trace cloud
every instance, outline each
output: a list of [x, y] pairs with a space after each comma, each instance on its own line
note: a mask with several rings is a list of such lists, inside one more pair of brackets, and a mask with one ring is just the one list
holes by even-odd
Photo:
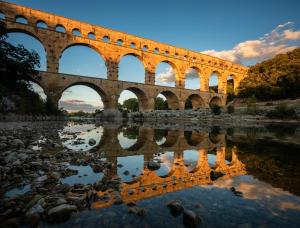
[[158, 74], [156, 78], [159, 82], [166, 83], [170, 83], [175, 82], [175, 78], [176, 79], [174, 70], [170, 66], [166, 68], [164, 72]]
[[63, 100], [59, 101], [59, 106], [64, 109], [68, 111], [69, 112], [74, 112], [82, 110], [82, 111], [89, 112], [93, 112], [97, 109], [103, 108], [99, 106], [95, 106], [91, 104], [87, 103], [83, 100], [72, 99], [70, 100]]
[[198, 73], [195, 69], [191, 68], [189, 68], [186, 73], [185, 76], [186, 79], [195, 79], [199, 78], [199, 74]]
[[294, 31], [293, 25], [294, 26], [293, 22], [287, 22], [287, 23], [279, 25], [269, 33], [267, 33], [259, 39], [253, 40], [248, 40], [240, 43], [235, 46], [230, 50], [224, 50], [220, 51], [212, 50], [203, 51], [202, 53], [214, 56], [232, 61], [239, 63], [244, 63], [248, 61], [256, 62], [260, 62], [267, 59], [274, 57], [275, 55], [285, 53], [294, 49], [300, 46], [300, 30]]

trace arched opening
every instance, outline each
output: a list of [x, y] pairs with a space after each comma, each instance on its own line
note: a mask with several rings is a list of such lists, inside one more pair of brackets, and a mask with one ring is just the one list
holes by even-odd
[[187, 99], [185, 103], [185, 109], [198, 109], [202, 107], [206, 107], [205, 106], [204, 100], [201, 97], [200, 95], [196, 94], [191, 94]]
[[108, 43], [110, 40], [109, 36], [103, 36], [102, 41]]
[[187, 168], [188, 172], [190, 172], [194, 171], [197, 167], [198, 162], [199, 158], [199, 152], [196, 150], [185, 150], [183, 156], [184, 164]]
[[213, 97], [210, 101], [209, 106], [211, 107], [215, 105], [220, 106], [222, 106], [222, 100], [218, 97], [217, 96]]
[[82, 36], [80, 30], [76, 28], [75, 27], [72, 31], [72, 34], [75, 36]]
[[66, 33], [66, 31], [65, 27], [59, 24], [55, 26], [57, 27], [54, 29], [58, 32], [62, 33]]
[[144, 167], [144, 155], [133, 155], [135, 156], [119, 157], [117, 159], [117, 174], [121, 179], [123, 182], [128, 183], [133, 182], [136, 178], [140, 176], [143, 171]]
[[174, 65], [173, 67], [169, 62], [161, 62], [157, 65], [155, 75], [155, 85], [160, 85], [164, 86], [175, 87], [176, 75], [176, 69], [174, 69]]
[[105, 106], [106, 96], [100, 88], [89, 84], [79, 83], [77, 84], [73, 84], [64, 90], [61, 97], [59, 101], [59, 108], [63, 109], [69, 113], [69, 115], [80, 116], [84, 117], [85, 116], [89, 117], [94, 114], [99, 110], [103, 110]]
[[200, 90], [200, 76], [198, 72], [195, 68], [190, 68], [186, 71], [185, 76], [185, 88], [187, 89]]
[[28, 20], [23, 16], [19, 15], [15, 17], [15, 21], [18, 23], [24, 24], [28, 24]]
[[95, 34], [93, 32], [89, 32], [91, 33], [88, 33], [88, 38], [93, 39], [95, 40], [96, 38]]
[[155, 99], [155, 110], [168, 110], [168, 105], [167, 98], [163, 95], [160, 93]]
[[36, 24], [36, 25], [38, 28], [47, 29], [48, 27], [48, 25], [43, 21], [38, 21]]
[[46, 51], [42, 43], [33, 35], [32, 35], [25, 31], [19, 30], [11, 30], [13, 31], [8, 31], [6, 41], [15, 46], [22, 45], [28, 50], [30, 51], [34, 51], [39, 55], [40, 61], [40, 66], [35, 66], [36, 71], [37, 70], [46, 71], [47, 67], [47, 56]]
[[59, 62], [59, 73], [73, 74], [76, 75], [87, 76], [101, 78], [107, 78], [107, 71], [106, 67], [105, 62], [101, 55], [91, 47], [81, 44], [75, 44], [66, 48], [62, 53]]
[[4, 20], [5, 18], [5, 14], [0, 11], [0, 20]]
[[229, 102], [233, 100], [234, 98], [234, 80], [233, 75], [229, 75], [227, 78], [226, 95], [227, 93], [227, 102]]
[[[157, 98], [161, 98], [160, 101], [164, 100], [163, 101], [163, 104], [159, 105], [162, 106], [164, 109], [179, 110], [179, 100], [178, 98], [173, 92], [169, 91], [162, 91], [157, 97]], [[155, 106], [157, 105], [156, 103]], [[157, 99], [156, 100], [157, 102]]]
[[146, 111], [148, 107], [148, 100], [144, 92], [141, 90], [137, 88], [130, 87], [122, 91], [122, 92], [119, 97], [118, 101], [119, 109], [128, 111], [129, 112]]
[[117, 45], [122, 46], [123, 44], [123, 40], [122, 39], [118, 39], [117, 41]]
[[127, 54], [121, 58], [119, 65], [119, 80], [131, 82], [144, 83], [145, 81], [145, 71], [143, 63], [140, 60], [137, 55], [131, 54]]
[[218, 74], [217, 72], [213, 72], [210, 76], [209, 81], [209, 91], [212, 92], [218, 93]]
[[199, 132], [193, 131], [185, 131], [184, 134], [187, 144], [191, 146], [197, 146], [204, 140], [205, 136], [204, 134]]
[[167, 152], [156, 154], [158, 155], [155, 155], [153, 160], [159, 163], [160, 165], [159, 169], [156, 170], [156, 174], [160, 177], [165, 177], [169, 175], [172, 170], [174, 162], [174, 152], [167, 151]]

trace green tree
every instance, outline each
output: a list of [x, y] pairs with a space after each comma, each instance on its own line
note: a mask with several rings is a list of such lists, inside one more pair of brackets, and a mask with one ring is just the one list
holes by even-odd
[[166, 110], [168, 109], [168, 105], [167, 100], [166, 102], [163, 98], [159, 97], [156, 97], [155, 100], [155, 109], [158, 110]]
[[137, 99], [135, 98], [132, 98], [125, 100], [123, 103], [122, 107], [130, 112], [135, 112], [139, 110], [139, 104]]
[[245, 98], [249, 97], [254, 96], [260, 101], [281, 99], [288, 98], [296, 98], [300, 96], [300, 47], [292, 51], [285, 54], [280, 54], [273, 58], [257, 64], [254, 66], [250, 67], [249, 76], [242, 80], [238, 89], [238, 97]]

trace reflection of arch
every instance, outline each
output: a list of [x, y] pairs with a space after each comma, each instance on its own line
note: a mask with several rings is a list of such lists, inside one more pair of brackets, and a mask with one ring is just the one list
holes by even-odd
[[60, 94], [60, 98], [62, 95], [68, 88], [79, 85], [84, 86], [86, 86], [96, 91], [99, 95], [100, 96], [104, 106], [104, 110], [107, 107], [109, 102], [108, 97], [104, 91], [103, 89], [96, 85], [92, 83], [86, 82], [74, 82], [76, 83], [72, 83], [65, 87], [61, 93]]
[[177, 142], [179, 137], [179, 131], [173, 130], [169, 130], [167, 133], [166, 137], [166, 141], [162, 144], [161, 143], [160, 147], [170, 147], [174, 146]]
[[138, 88], [134, 87], [127, 87], [129, 88], [125, 88], [122, 92], [121, 90], [121, 93], [125, 90], [131, 91], [133, 93], [137, 96], [139, 105], [139, 111], [143, 111], [148, 109], [148, 99], [144, 91]]
[[166, 90], [165, 91], [161, 91], [160, 94], [164, 95], [166, 98], [168, 104], [168, 108], [173, 109], [171, 110], [179, 109], [179, 100], [176, 94], [170, 91]]
[[222, 100], [218, 97], [216, 96], [212, 98], [211, 99], [209, 103], [210, 107], [214, 105], [216, 105], [221, 106], [222, 104]]
[[193, 146], [197, 146], [204, 140], [205, 136], [205, 134], [199, 132], [191, 131], [185, 131], [184, 134], [186, 141], [189, 144], [187, 145]]
[[200, 95], [196, 94], [192, 94], [186, 99], [189, 99], [190, 100], [192, 104], [192, 108], [195, 108], [193, 109], [203, 107], [205, 106], [205, 102], [204, 101], [201, 97]]
[[222, 141], [222, 134], [220, 134], [220, 132], [218, 131], [220, 131], [219, 127], [214, 127], [210, 133], [209, 134], [209, 139], [213, 144], [217, 144]]

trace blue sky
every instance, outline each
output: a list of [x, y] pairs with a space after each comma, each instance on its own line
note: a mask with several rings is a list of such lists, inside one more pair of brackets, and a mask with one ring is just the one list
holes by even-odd
[[[187, 0], [143, 1], [139, 0], [93, 1], [89, 0], [83, 1], [66, 0], [62, 1], [54, 0], [43, 1], [37, 0], [11, 0], [11, 2], [67, 17], [118, 30], [181, 47], [202, 52], [248, 65], [255, 63], [300, 46], [300, 0], [281, 1], [277, 0], [255, 0], [249, 1], [217, 0], [213, 1]], [[80, 47], [75, 47], [66, 50], [60, 61], [60, 72], [106, 77], [106, 71], [104, 63], [98, 55], [88, 48]], [[87, 94], [88, 89], [83, 87], [73, 88], [63, 94], [62, 101], [73, 101], [73, 106], [87, 105], [96, 106], [100, 105], [98, 95], [93, 91]], [[120, 80], [134, 80], [141, 83], [144, 79], [144, 71], [139, 62], [133, 57], [125, 57], [120, 64]], [[26, 47], [37, 50], [40, 54], [44, 49], [31, 39], [22, 35], [11, 34], [10, 41], [17, 43], [23, 43]], [[157, 76], [168, 85], [172, 85], [172, 71], [168, 66], [163, 64], [157, 68]], [[190, 72], [191, 78], [186, 82], [187, 88], [199, 89], [199, 80], [193, 76], [195, 72]], [[120, 100], [130, 97], [129, 93], [125, 94]], [[212, 79], [212, 84], [216, 84], [216, 79]], [[89, 60], [81, 61], [79, 57]], [[41, 58], [42, 66], [45, 59]]]

